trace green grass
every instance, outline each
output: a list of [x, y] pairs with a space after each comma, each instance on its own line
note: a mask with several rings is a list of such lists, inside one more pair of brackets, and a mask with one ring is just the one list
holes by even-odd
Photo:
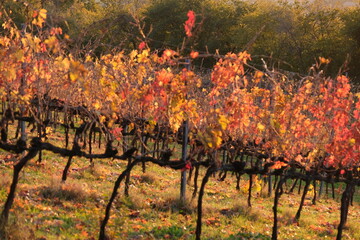
[[[126, 161], [106, 160], [95, 160], [95, 166], [91, 168], [88, 161], [80, 158], [75, 158], [66, 183], [62, 184], [60, 178], [67, 159], [45, 152], [42, 164], [37, 164], [35, 158], [27, 165], [21, 175], [16, 198], [10, 216], [8, 230], [12, 239], [97, 239], [100, 221], [104, 215], [105, 208], [117, 177], [126, 167]], [[130, 197], [124, 197], [122, 184], [106, 231], [113, 239], [194, 239], [196, 224], [196, 213], [197, 199], [191, 201], [192, 183], [187, 186], [187, 202], [179, 202], [180, 172], [148, 164], [146, 174], [142, 173], [140, 164], [132, 173], [130, 184]], [[273, 197], [268, 198], [263, 191], [254, 192], [252, 200], [252, 208], [247, 208], [247, 184], [246, 177], [241, 182], [241, 191], [235, 190], [236, 180], [230, 173], [223, 183], [211, 177], [205, 192], [203, 207], [203, 239], [269, 239], [271, 235]], [[279, 209], [279, 239], [332, 239], [336, 236], [340, 202], [323, 195], [316, 205], [311, 204], [311, 193], [306, 200], [299, 224], [294, 224], [292, 220], [297, 210], [301, 197], [297, 194], [283, 194], [280, 200]], [[360, 239], [360, 230], [357, 225], [360, 212], [358, 196], [350, 212], [343, 239]], [[3, 205], [11, 182], [12, 165], [1, 162], [0, 167], [0, 205]], [[344, 187], [337, 184], [337, 198]], [[0, 153], [2, 158], [6, 158], [7, 153]], [[15, 231], [21, 228], [27, 231]]]

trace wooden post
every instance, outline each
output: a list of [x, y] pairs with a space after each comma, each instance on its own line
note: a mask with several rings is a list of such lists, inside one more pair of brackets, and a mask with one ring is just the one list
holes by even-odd
[[[22, 63], [23, 76], [21, 79], [19, 90], [21, 96], [23, 96], [25, 95], [26, 81], [26, 62]], [[22, 140], [25, 144], [27, 139], [26, 132], [26, 128], [25, 121], [21, 120], [20, 119], [19, 126], [20, 126], [21, 140], [21, 142]], [[20, 116], [24, 118], [24, 114], [25, 110], [24, 106], [20, 106]], [[24, 37], [25, 35], [26, 29], [26, 25], [24, 24], [23, 24], [21, 33]], [[40, 97], [39, 99], [39, 105], [40, 103]]]
[[[182, 153], [182, 160], [186, 165], [188, 139], [188, 130], [189, 132], [188, 126], [188, 122], [186, 119], [183, 124], [183, 134]], [[185, 201], [186, 197], [186, 169], [184, 169], [181, 173], [181, 184], [180, 195], [180, 199], [183, 201]]]
[[[188, 136], [189, 128], [188, 124], [188, 120], [185, 120], [183, 123], [183, 132], [182, 151], [182, 160], [186, 165], [187, 158], [187, 154]], [[181, 173], [181, 178], [180, 197], [181, 201], [185, 202], [186, 198], [186, 169], [184, 169]], [[187, 70], [190, 70], [191, 64], [190, 66], [190, 61], [188, 58], [186, 61], [187, 65], [186, 66]]]

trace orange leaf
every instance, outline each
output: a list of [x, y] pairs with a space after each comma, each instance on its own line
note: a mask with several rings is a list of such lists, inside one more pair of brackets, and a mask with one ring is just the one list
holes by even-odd
[[198, 57], [199, 55], [199, 53], [195, 51], [193, 51], [190, 53], [190, 57], [194, 59]]
[[283, 167], [288, 165], [289, 164], [280, 161], [276, 161], [275, 164], [270, 168], [275, 169], [279, 169]]

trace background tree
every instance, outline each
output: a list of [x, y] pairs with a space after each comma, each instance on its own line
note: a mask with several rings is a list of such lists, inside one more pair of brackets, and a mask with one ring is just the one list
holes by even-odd
[[184, 36], [183, 24], [186, 19], [186, 14], [189, 10], [193, 10], [197, 15], [197, 24], [203, 22], [193, 40], [193, 45], [197, 50], [204, 51], [207, 49], [213, 53], [218, 48], [223, 54], [236, 48], [232, 41], [235, 28], [239, 19], [247, 10], [247, 3], [235, 0], [225, 2], [209, 0], [203, 1], [175, 0], [163, 1], [153, 0], [149, 6], [145, 11], [145, 15], [147, 24], [152, 26], [153, 31], [150, 35], [151, 40], [151, 46], [155, 48], [174, 47], [181, 47]]
[[354, 79], [352, 80], [358, 83], [360, 80], [359, 78], [360, 74], [359, 61], [360, 63], [360, 7], [358, 6], [359, 7], [354, 7], [347, 10], [348, 11], [343, 11], [343, 13], [341, 17], [344, 22], [344, 26], [343, 33], [353, 44], [351, 51], [350, 57], [351, 57], [348, 67], [348, 71], [349, 75]]
[[69, 44], [70, 50], [78, 51], [81, 48], [83, 52], [90, 50], [98, 56], [115, 48], [120, 49], [133, 48], [136, 44], [133, 40], [137, 38], [135, 25], [131, 24], [134, 22], [133, 15], [136, 15], [140, 8], [147, 1], [120, 1], [122, 2], [104, 0], [104, 1], [87, 0], [83, 1], [77, 0], [31, 0], [29, 1], [20, 1], [16, 2], [10, 1], [5, 1], [5, 8], [18, 26], [21, 27], [21, 24], [31, 21], [34, 11], [41, 9], [47, 9], [47, 25], [52, 26], [61, 27], [63, 32], [69, 36], [72, 40]]
[[[283, 2], [277, 3], [265, 1], [261, 1], [251, 6], [252, 10], [241, 19], [239, 24], [241, 27], [236, 35], [235, 42], [240, 46], [247, 46], [248, 50], [254, 55], [260, 55], [269, 57], [268, 61], [270, 66], [274, 67], [302, 73], [307, 73], [309, 69], [316, 59], [320, 56], [332, 59], [328, 71], [329, 74], [336, 74], [346, 59], [348, 53], [352, 52], [354, 46], [353, 41], [349, 40], [348, 36], [343, 35], [344, 23], [340, 17], [342, 9], [326, 7], [317, 3], [291, 3]], [[257, 35], [257, 39], [252, 42], [252, 38]]]

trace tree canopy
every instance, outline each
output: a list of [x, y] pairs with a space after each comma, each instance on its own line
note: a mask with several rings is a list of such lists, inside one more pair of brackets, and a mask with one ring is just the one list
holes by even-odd
[[[29, 0], [25, 1], [5, 1], [4, 6], [19, 27], [24, 23], [30, 20], [34, 11], [43, 8], [48, 10], [47, 24], [53, 26], [60, 26], [63, 30], [73, 41], [69, 43], [72, 49], [92, 49], [95, 57], [107, 53], [115, 48], [127, 51], [136, 48], [140, 42], [145, 41], [152, 50], [168, 48], [179, 49], [183, 48], [185, 52], [195, 51], [225, 54], [230, 51], [235, 52], [246, 50], [252, 54], [254, 62], [261, 66], [263, 58], [269, 67], [305, 74], [309, 72], [312, 66], [320, 56], [331, 60], [326, 69], [326, 74], [335, 75], [340, 71], [345, 72], [356, 82], [360, 73], [357, 65], [360, 55], [360, 23], [359, 18], [360, 6], [354, 4], [349, 7], [345, 7], [339, 2], [317, 1], [313, 2], [263, 1], [250, 1], [232, 0], [226, 1], [204, 0], [139, 0], [135, 1], [85, 0]], [[183, 46], [185, 34], [183, 24], [186, 19], [186, 14], [190, 9], [196, 13], [196, 22], [193, 36]]]

